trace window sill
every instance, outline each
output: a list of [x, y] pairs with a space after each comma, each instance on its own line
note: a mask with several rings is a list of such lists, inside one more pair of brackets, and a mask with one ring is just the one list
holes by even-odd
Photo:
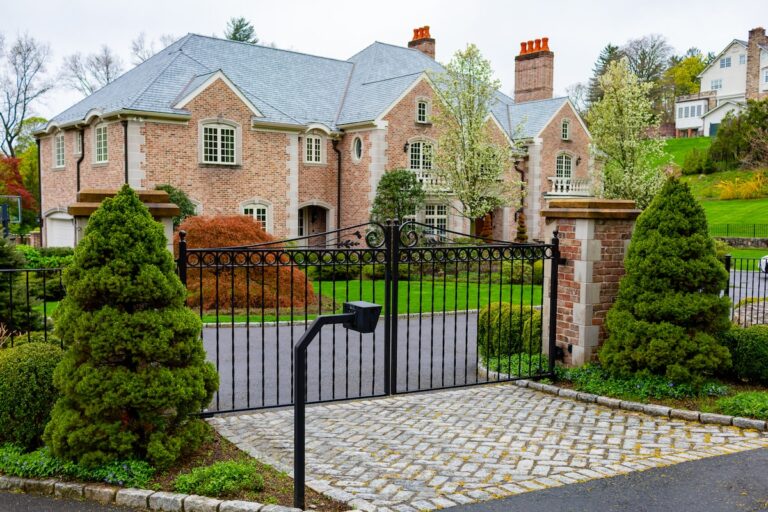
[[415, 124], [418, 126], [431, 127], [433, 123], [430, 121], [425, 121], [423, 122], [419, 121], [415, 121]]
[[327, 167], [327, 162], [305, 162], [307, 161], [303, 162], [304, 165], [314, 167]]
[[57, 166], [50, 169], [53, 171], [64, 171], [66, 170], [66, 166]]
[[234, 169], [236, 170], [242, 168], [242, 164], [232, 164], [210, 163], [203, 163], [201, 162], [198, 164], [199, 168], [210, 169]]
[[562, 142], [571, 143], [573, 142], [573, 139], [570, 138], [566, 139], [562, 139], [561, 137], [561, 140]]
[[108, 166], [109, 162], [107, 161], [103, 162], [94, 162], [92, 163], [92, 167], [104, 167]]

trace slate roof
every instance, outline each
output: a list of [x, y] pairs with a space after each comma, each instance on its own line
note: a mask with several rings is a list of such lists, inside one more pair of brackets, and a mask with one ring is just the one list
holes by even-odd
[[[53, 118], [51, 124], [64, 125], [85, 119], [89, 112], [107, 113], [125, 109], [166, 114], [187, 115], [188, 111], [173, 107], [181, 98], [195, 90], [217, 71], [221, 71], [264, 116], [261, 121], [301, 126], [319, 122], [333, 130], [342, 125], [374, 120], [428, 70], [441, 71], [442, 65], [417, 50], [376, 42], [345, 61], [193, 34], [188, 34], [109, 84]], [[566, 99], [559, 98], [516, 105], [508, 96], [498, 92], [497, 101], [491, 111], [510, 136], [532, 137], [536, 135]], [[523, 128], [521, 133], [515, 133], [519, 122]]]

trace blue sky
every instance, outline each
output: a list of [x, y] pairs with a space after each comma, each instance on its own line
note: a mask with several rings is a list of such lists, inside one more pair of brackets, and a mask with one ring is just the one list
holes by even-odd
[[[52, 74], [57, 71], [64, 56], [75, 52], [92, 53], [102, 44], [110, 45], [130, 68], [130, 42], [142, 31], [151, 39], [166, 33], [181, 36], [189, 32], [219, 36], [231, 16], [244, 16], [252, 21], [260, 38], [282, 48], [335, 58], [346, 59], [375, 40], [406, 46], [414, 27], [429, 25], [436, 42], [438, 60], [447, 61], [455, 51], [470, 42], [477, 44], [501, 81], [506, 93], [514, 88], [514, 56], [518, 53], [520, 41], [547, 36], [555, 56], [555, 94], [562, 94], [569, 84], [587, 80], [600, 49], [610, 42], [621, 44], [628, 39], [652, 33], [662, 33], [680, 54], [692, 46], [717, 53], [734, 38], [746, 39], [748, 30], [756, 26], [768, 26], [768, 5], [765, 0], [743, 0], [733, 9], [726, 9], [723, 3], [708, 0], [584, 1], [562, 0], [452, 1], [423, 0], [415, 1], [388, 0], [379, 2], [339, 0], [328, 2], [297, 0], [287, 2], [252, 0], [105, 0], [98, 1], [76, 0], [6, 2], [0, 21], [0, 32], [8, 39], [25, 31], [51, 45], [53, 56], [49, 67]], [[51, 117], [79, 99], [78, 93], [59, 88], [35, 108], [40, 115]]]

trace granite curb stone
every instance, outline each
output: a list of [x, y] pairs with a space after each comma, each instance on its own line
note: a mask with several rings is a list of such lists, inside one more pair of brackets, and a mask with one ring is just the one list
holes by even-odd
[[731, 425], [733, 421], [733, 417], [731, 416], [717, 414], [707, 413], [700, 413], [700, 421], [703, 423], [710, 423], [724, 425]]
[[97, 484], [95, 485], [84, 485], [84, 495], [86, 499], [92, 500], [104, 504], [109, 504], [114, 502], [118, 488], [104, 485]]
[[168, 492], [156, 492], [149, 496], [149, 506], [150, 510], [156, 510], [166, 512], [181, 512], [183, 509], [183, 503], [184, 499], [188, 495]]
[[73, 482], [57, 482], [54, 487], [54, 497], [83, 499], [84, 495], [84, 484]]
[[222, 500], [196, 495], [190, 495], [183, 499], [183, 508], [184, 512], [218, 512]]
[[49, 495], [54, 494], [54, 487], [58, 480], [56, 479], [33, 479], [29, 478], [23, 480], [23, 490], [29, 493]]

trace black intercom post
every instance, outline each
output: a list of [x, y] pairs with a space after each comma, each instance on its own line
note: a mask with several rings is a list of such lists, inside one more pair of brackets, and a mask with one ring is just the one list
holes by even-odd
[[294, 362], [295, 366], [294, 379], [294, 507], [304, 510], [305, 506], [305, 412], [306, 388], [306, 354], [307, 348], [323, 327], [327, 325], [342, 323], [345, 328], [364, 333], [373, 333], [376, 327], [382, 306], [364, 301], [343, 303], [343, 313], [334, 315], [323, 315], [316, 318], [294, 348]]

